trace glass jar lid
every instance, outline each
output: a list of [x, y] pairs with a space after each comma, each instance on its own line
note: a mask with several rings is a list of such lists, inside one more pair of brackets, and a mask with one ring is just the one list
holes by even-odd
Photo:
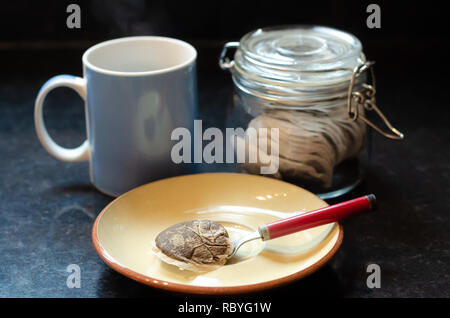
[[239, 47], [234, 57], [236, 71], [260, 81], [273, 81], [280, 85], [287, 85], [294, 84], [304, 86], [329, 85], [340, 83], [351, 79], [353, 69], [362, 63], [365, 59], [362, 50], [361, 42], [354, 36], [348, 33], [327, 27], [317, 26], [285, 26], [259, 29], [247, 34], [241, 39]]
[[[350, 120], [355, 121], [359, 118], [386, 137], [399, 140], [404, 138], [403, 134], [392, 126], [386, 117], [377, 106], [375, 100], [375, 80], [373, 67], [374, 61], [366, 61], [360, 41], [353, 35], [336, 29], [320, 26], [284, 26], [258, 29], [245, 35], [239, 42], [229, 42], [224, 45], [219, 57], [219, 66], [224, 70], [229, 70], [232, 74], [232, 78], [241, 100], [248, 110], [282, 109], [295, 110], [315, 109], [318, 113], [330, 108], [345, 108]], [[386, 132], [368, 119], [363, 112], [376, 110], [376, 112], [392, 133]], [[228, 49], [236, 49], [233, 61], [227, 55]], [[370, 78], [366, 75], [370, 69]]]

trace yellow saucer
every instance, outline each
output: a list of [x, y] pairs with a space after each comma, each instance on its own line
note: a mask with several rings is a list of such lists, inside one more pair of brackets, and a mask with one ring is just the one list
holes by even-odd
[[182, 176], [157, 181], [134, 189], [111, 202], [98, 216], [93, 226], [92, 237], [95, 248], [103, 260], [112, 268], [126, 276], [139, 282], [159, 288], [181, 292], [204, 294], [225, 294], [249, 292], [275, 287], [303, 277], [315, 271], [326, 263], [337, 251], [342, 241], [343, 235], [342, 227], [336, 223], [321, 226], [266, 242], [254, 241], [246, 244], [235, 258], [219, 269], [201, 274], [180, 270], [174, 266], [163, 263], [152, 252], [152, 244], [157, 234], [171, 225], [184, 221], [203, 218], [218, 221], [225, 226], [232, 239], [251, 231], [255, 231], [258, 225], [264, 224], [299, 213], [327, 206], [325, 202], [315, 195], [303, 189], [285, 182], [265, 177], [243, 174], [213, 173]]

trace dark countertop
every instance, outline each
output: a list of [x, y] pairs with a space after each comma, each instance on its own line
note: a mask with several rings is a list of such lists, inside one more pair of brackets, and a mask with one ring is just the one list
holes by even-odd
[[[379, 212], [344, 221], [344, 242], [334, 258], [319, 271], [304, 279], [283, 287], [246, 296], [263, 301], [281, 301], [291, 294], [313, 297], [450, 297], [450, 168], [450, 132], [448, 124], [450, 112], [446, 95], [444, 74], [437, 76], [414, 67], [393, 61], [388, 50], [378, 58], [379, 103], [393, 123], [406, 133], [406, 140], [402, 142], [389, 141], [374, 133], [372, 159], [365, 182], [343, 199], [367, 193], [375, 193], [379, 201]], [[36, 51], [3, 51], [0, 57], [12, 59], [2, 72], [0, 90], [0, 297], [147, 297], [164, 299], [175, 298], [184, 301], [183, 295], [174, 294], [141, 285], [117, 273], [105, 265], [95, 251], [91, 242], [91, 227], [100, 210], [112, 199], [96, 191], [89, 183], [87, 163], [66, 163], [53, 158], [41, 146], [35, 134], [33, 120], [33, 102], [38, 89], [49, 76], [61, 73], [81, 75], [80, 50]], [[218, 48], [199, 50], [199, 75], [200, 117], [207, 125], [221, 127], [231, 104], [232, 84], [228, 74], [221, 73], [216, 66]], [[58, 88], [49, 98], [45, 114], [51, 135], [64, 146], [75, 146], [85, 138], [83, 109], [81, 101], [73, 91]], [[376, 262], [381, 268], [381, 289], [370, 289], [366, 287], [367, 265]], [[66, 288], [66, 267], [73, 263], [81, 266], [81, 289]]]

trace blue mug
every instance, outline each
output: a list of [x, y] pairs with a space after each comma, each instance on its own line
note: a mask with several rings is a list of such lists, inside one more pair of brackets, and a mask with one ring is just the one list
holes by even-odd
[[[117, 39], [98, 44], [88, 49], [82, 56], [84, 78], [67, 75], [54, 76], [44, 84], [39, 92], [35, 102], [35, 128], [40, 141], [49, 153], [60, 160], [69, 161], [89, 161], [91, 183], [100, 191], [111, 196], [117, 196], [135, 187], [151, 181], [188, 172], [190, 168], [174, 163], [170, 156], [172, 147], [171, 132], [178, 127], [192, 129], [197, 110], [196, 50], [189, 43], [170, 38], [151, 36], [142, 36]], [[82, 97], [85, 103], [87, 138], [79, 147], [71, 149], [64, 148], [55, 143], [48, 134], [43, 119], [43, 104], [48, 93], [53, 89], [62, 86], [72, 88]]]

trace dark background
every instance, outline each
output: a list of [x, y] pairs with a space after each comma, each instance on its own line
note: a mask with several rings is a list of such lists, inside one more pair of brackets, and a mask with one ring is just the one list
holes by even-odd
[[[366, 55], [378, 62], [377, 68], [380, 76], [398, 77], [399, 81], [419, 71], [422, 76], [415, 79], [418, 83], [434, 81], [434, 74], [444, 71], [441, 67], [448, 66], [446, 46], [450, 28], [450, 21], [443, 6], [437, 3], [430, 4], [401, 1], [380, 1], [382, 26], [379, 30], [366, 27], [366, 9], [370, 1], [267, 1], [170, 1], [118, 0], [64, 1], [31, 1], [17, 0], [3, 3], [0, 12], [0, 47], [2, 55], [10, 54], [18, 58], [15, 63], [3, 60], [2, 72], [26, 73], [48, 69], [41, 56], [43, 50], [56, 50], [63, 66], [56, 66], [59, 73], [74, 66], [80, 70], [79, 55], [74, 59], [66, 54], [75, 49], [83, 50], [98, 42], [123, 36], [140, 35], [158, 35], [179, 38], [192, 43], [199, 51], [199, 66], [204, 70], [219, 71], [216, 67], [218, 50], [227, 41], [238, 40], [246, 33], [261, 27], [291, 24], [311, 24], [331, 26], [353, 33], [362, 41]], [[66, 6], [71, 3], [80, 4], [82, 15], [82, 29], [67, 29], [66, 24]], [[23, 51], [28, 52], [22, 57], [18, 54]], [[29, 58], [38, 54], [38, 58]]]
[[[82, 76], [81, 55], [90, 46], [101, 41], [130, 35], [158, 35], [178, 38], [190, 42], [198, 49], [198, 66], [200, 117], [206, 126], [223, 127], [231, 104], [232, 84], [229, 74], [220, 70], [217, 64], [218, 53], [225, 42], [238, 40], [246, 33], [260, 27], [289, 24], [315, 24], [335, 27], [355, 34], [362, 42], [366, 56], [376, 62], [378, 104], [395, 125], [406, 134], [406, 139], [401, 142], [388, 140], [374, 133], [372, 159], [365, 182], [341, 200], [370, 192], [376, 193], [381, 209], [375, 214], [344, 221], [345, 232], [343, 245], [331, 262], [321, 270], [305, 279], [281, 288], [247, 296], [254, 300], [281, 302], [292, 294], [307, 297], [450, 297], [450, 162], [449, 106], [448, 97], [448, 56], [449, 24], [448, 13], [440, 3], [377, 1], [381, 8], [381, 29], [367, 29], [366, 22], [368, 1], [167, 1], [98, 0], [86, 1], [31, 1], [15, 0], [0, 3], [0, 297], [119, 297], [138, 296], [185, 301], [184, 297], [142, 286], [112, 271], [97, 256], [90, 242], [90, 231], [94, 218], [111, 199], [95, 191], [89, 184], [87, 163], [63, 163], [49, 156], [39, 143], [34, 131], [33, 116], [34, 99], [41, 85], [52, 76], [65, 73]], [[75, 92], [59, 87], [48, 98], [45, 115], [50, 134], [65, 147], [77, 146], [85, 137], [83, 104]], [[382, 271], [382, 289], [366, 288], [366, 266], [371, 263], [380, 264]], [[82, 271], [82, 289], [66, 288], [66, 266], [72, 263], [80, 264]], [[68, 29], [66, 8], [72, 2], [81, 6], [81, 29]]]

